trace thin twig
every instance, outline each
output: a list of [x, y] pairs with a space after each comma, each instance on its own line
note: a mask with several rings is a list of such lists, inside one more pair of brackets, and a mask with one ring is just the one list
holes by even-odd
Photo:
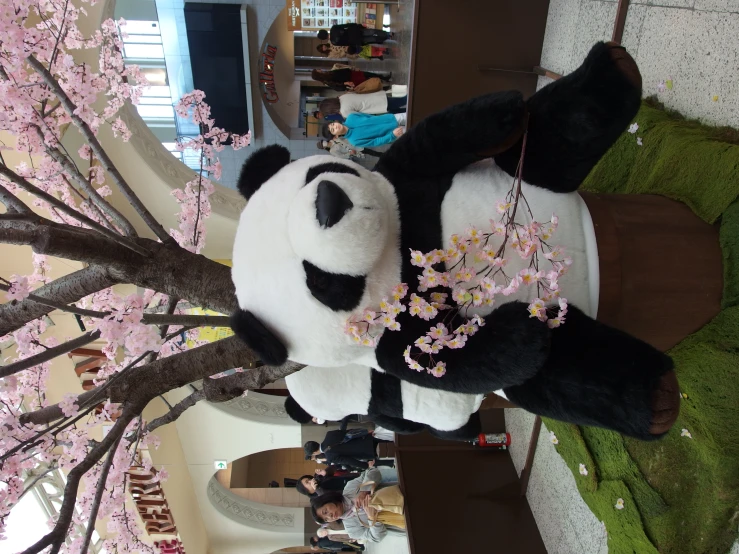
[[48, 349], [40, 353], [4, 366], [0, 366], [0, 378], [4, 378], [19, 372], [51, 360], [58, 356], [62, 355], [96, 340], [100, 337], [100, 331], [93, 331], [54, 347]]
[[8, 180], [32, 194], [40, 198], [57, 209], [114, 241], [144, 256], [150, 256], [151, 254], [148, 250], [110, 230], [98, 223], [32, 184], [24, 178], [18, 175], [5, 165], [0, 165], [0, 174], [4, 175]]
[[[30, 214], [31, 212], [30, 208], [7, 189], [0, 180], [0, 202], [4, 204], [8, 213]], [[5, 165], [3, 161], [2, 165]]]
[[148, 210], [133, 191], [116, 167], [86, 122], [76, 113], [77, 107], [67, 95], [59, 83], [48, 70], [35, 56], [31, 55], [27, 59], [30, 66], [36, 71], [59, 100], [67, 113], [77, 127], [104, 169], [111, 177], [128, 201], [160, 240], [165, 244], [177, 244], [174, 240]]
[[106, 488], [107, 477], [114, 460], [117, 449], [123, 436], [122, 432], [115, 441], [108, 454], [108, 456], [101, 471], [97, 486], [95, 495], [89, 517], [88, 524], [83, 544], [80, 550], [81, 554], [87, 552], [95, 526], [95, 522], [99, 509], [103, 494]]

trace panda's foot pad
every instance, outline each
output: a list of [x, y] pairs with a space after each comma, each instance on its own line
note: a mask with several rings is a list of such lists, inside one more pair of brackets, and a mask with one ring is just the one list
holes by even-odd
[[660, 435], [668, 431], [675, 422], [679, 413], [680, 401], [680, 395], [678, 382], [674, 371], [671, 370], [662, 376], [657, 387], [652, 393], [652, 418], [649, 432], [653, 435]]
[[614, 42], [607, 42], [606, 45], [609, 49], [610, 57], [621, 72], [634, 87], [642, 88], [642, 78], [636, 62], [623, 46]]

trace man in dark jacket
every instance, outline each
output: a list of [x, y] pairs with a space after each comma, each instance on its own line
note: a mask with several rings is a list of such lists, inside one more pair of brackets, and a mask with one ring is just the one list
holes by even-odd
[[330, 39], [330, 43], [336, 46], [342, 46], [353, 47], [349, 54], [359, 53], [363, 45], [370, 44], [379, 44], [392, 37], [392, 33], [387, 32], [379, 29], [372, 29], [356, 23], [348, 23], [346, 24], [334, 25], [331, 27], [330, 34], [324, 30], [318, 31], [318, 38], [322, 40]]
[[346, 431], [340, 429], [327, 432], [324, 441], [320, 444], [314, 441], [305, 442], [304, 448], [306, 460], [314, 459], [317, 461], [329, 464], [355, 468], [363, 470], [376, 466], [394, 466], [393, 460], [380, 460], [377, 456], [377, 445], [382, 442], [389, 442], [377, 439], [364, 429], [353, 429]]

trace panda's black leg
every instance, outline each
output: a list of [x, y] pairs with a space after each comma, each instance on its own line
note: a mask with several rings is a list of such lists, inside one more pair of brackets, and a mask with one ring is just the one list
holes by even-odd
[[549, 358], [537, 375], [522, 384], [504, 389], [506, 396], [517, 405], [534, 413], [577, 424], [603, 427], [644, 440], [657, 439], [669, 430], [678, 415], [680, 399], [678, 385], [671, 358], [638, 339], [598, 322], [587, 316], [574, 306], [570, 306], [565, 324], [553, 331]]
[[[559, 192], [570, 192], [576, 190], [593, 167], [624, 131], [635, 116], [640, 106], [642, 85], [640, 73], [634, 60], [622, 46], [600, 42], [593, 47], [583, 63], [577, 70], [541, 89], [527, 101], [529, 119], [523, 168], [523, 179], [528, 183]], [[514, 174], [520, 158], [522, 139], [514, 147], [495, 157], [496, 163], [510, 174]]]

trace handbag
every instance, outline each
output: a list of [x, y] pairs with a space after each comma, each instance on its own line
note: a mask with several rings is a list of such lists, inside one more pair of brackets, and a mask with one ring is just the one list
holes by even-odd
[[366, 80], [360, 84], [354, 87], [353, 92], [357, 94], [366, 94], [381, 91], [383, 87], [381, 79], [375, 77]]
[[[369, 507], [374, 509], [378, 512], [376, 517], [372, 519], [368, 518], [370, 525], [380, 523], [404, 529], [406, 528], [406, 523], [404, 515], [404, 495], [398, 485], [387, 486], [376, 490], [377, 483], [372, 482], [367, 482], [363, 484], [372, 484], [371, 498], [369, 503]], [[360, 522], [364, 526], [370, 526], [364, 524], [360, 518]]]

